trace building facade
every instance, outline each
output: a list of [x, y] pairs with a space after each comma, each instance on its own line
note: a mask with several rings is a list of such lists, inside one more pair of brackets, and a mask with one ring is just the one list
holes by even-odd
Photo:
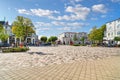
[[[114, 38], [116, 37], [120, 37], [120, 18], [118, 19], [117, 19], [113, 21], [106, 23], [106, 30], [104, 34], [104, 41], [105, 39], [104, 43], [105, 42], [108, 44], [115, 44]], [[117, 43], [120, 44], [120, 42]]]
[[[77, 43], [78, 44], [82, 43], [80, 39], [83, 37], [85, 38], [85, 42], [87, 42], [87, 33], [83, 32], [75, 33], [77, 32], [65, 32], [63, 33], [58, 36], [58, 40], [63, 44], [70, 44], [72, 42], [73, 43]], [[75, 35], [77, 40], [75, 41], [74, 39]]]
[[[0, 24], [2, 24], [5, 30], [5, 33], [9, 34], [7, 35], [9, 36], [7, 41], [5, 42], [11, 45], [13, 43], [17, 44], [15, 43], [20, 44], [21, 44], [22, 40], [21, 42], [21, 38], [16, 38], [14, 34], [12, 32], [12, 26], [7, 23], [9, 22], [1, 21], [0, 20]], [[38, 42], [38, 37], [34, 32], [32, 35], [28, 36], [27, 37], [25, 42], [29, 44], [35, 44], [36, 42], [37, 40]], [[1, 39], [0, 41], [1, 43]]]
[[[7, 43], [9, 43], [13, 40], [10, 40], [13, 38], [11, 38], [13, 34], [12, 35], [11, 26], [7, 23], [9, 22], [1, 21], [0, 20], [0, 24], [3, 25], [4, 30], [5, 28], [5, 33], [8, 34], [9, 38], [8, 37]], [[0, 42], [2, 42], [1, 39]]]

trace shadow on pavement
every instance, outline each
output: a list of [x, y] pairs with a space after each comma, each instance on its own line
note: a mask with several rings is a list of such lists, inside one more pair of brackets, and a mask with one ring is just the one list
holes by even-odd
[[48, 53], [38, 52], [26, 52], [31, 55], [35, 54], [42, 55], [54, 55], [52, 53]]

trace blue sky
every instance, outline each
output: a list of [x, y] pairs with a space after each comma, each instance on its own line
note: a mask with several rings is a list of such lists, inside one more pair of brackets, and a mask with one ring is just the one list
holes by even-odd
[[120, 0], [10, 0], [1, 0], [0, 5], [0, 20], [4, 20], [4, 18], [5, 16], [6, 20], [5, 18], [6, 21], [9, 21], [10, 24], [15, 20], [16, 16], [23, 16], [31, 19], [35, 26], [37, 35], [42, 36], [57, 36], [61, 33], [66, 32], [85, 32], [89, 33], [90, 30], [95, 26], [99, 27], [107, 22], [120, 18]]

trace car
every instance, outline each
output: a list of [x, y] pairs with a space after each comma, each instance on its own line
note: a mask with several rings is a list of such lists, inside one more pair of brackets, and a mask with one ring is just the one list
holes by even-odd
[[10, 44], [6, 43], [0, 43], [0, 47], [10, 47]]
[[50, 46], [52, 44], [50, 43], [42, 43], [41, 46]]

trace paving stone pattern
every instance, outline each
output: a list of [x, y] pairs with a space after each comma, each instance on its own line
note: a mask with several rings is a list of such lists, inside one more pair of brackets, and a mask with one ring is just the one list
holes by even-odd
[[1, 70], [0, 73], [0, 80], [120, 80], [120, 57], [111, 57], [113, 58], [109, 58], [100, 60], [92, 61], [93, 60], [89, 61], [85, 61], [70, 63], [57, 64], [45, 66], [43, 67], [35, 66], [37, 67], [27, 67], [15, 69], [7, 70]]
[[[118, 49], [113, 49], [111, 50], [115, 50], [110, 53], [111, 56], [110, 57], [106, 57], [98, 59], [90, 59], [80, 60], [76, 60], [70, 63], [64, 62], [60, 64], [54, 64], [42, 66], [38, 65], [34, 66], [31, 65], [27, 66], [17, 66], [16, 68], [16, 63], [10, 63], [10, 65], [8, 64], [4, 64], [3, 62], [7, 63], [5, 62], [12, 59], [8, 59], [6, 58], [10, 58], [7, 56], [8, 57], [3, 56], [3, 57], [7, 59], [1, 59], [5, 61], [1, 61], [2, 64], [0, 64], [0, 80], [120, 80], [120, 56], [118, 55], [119, 49], [117, 48]], [[5, 54], [3, 54], [2, 53], [0, 58]], [[15, 65], [15, 67], [13, 67], [13, 64]], [[29, 57], [28, 53], [27, 55], [27, 56]], [[116, 55], [115, 55], [116, 53], [118, 54]], [[4, 66], [2, 66], [3, 63]], [[109, 50], [108, 47], [107, 49]], [[106, 53], [108, 54], [107, 51]], [[11, 64], [11, 69], [10, 67]], [[114, 51], [118, 51], [116, 52]], [[21, 54], [20, 52], [19, 54]]]

